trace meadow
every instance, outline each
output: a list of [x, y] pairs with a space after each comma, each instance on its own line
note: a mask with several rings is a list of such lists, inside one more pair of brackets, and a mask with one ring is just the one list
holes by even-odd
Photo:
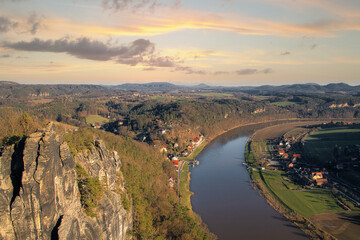
[[88, 115], [86, 118], [86, 122], [89, 124], [103, 124], [108, 122], [109, 120], [106, 118], [99, 115]]
[[318, 163], [326, 164], [327, 162], [335, 160], [334, 155], [334, 146], [345, 146], [359, 144], [360, 142], [360, 129], [349, 128], [345, 127], [337, 127], [339, 128], [323, 129], [309, 135], [305, 140], [304, 151], [309, 156], [312, 161], [316, 161]]

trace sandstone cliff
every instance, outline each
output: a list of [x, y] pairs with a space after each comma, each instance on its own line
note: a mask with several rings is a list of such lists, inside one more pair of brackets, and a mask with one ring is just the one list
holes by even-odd
[[102, 141], [98, 140], [94, 142], [91, 151], [84, 152], [75, 157], [81, 166], [88, 172], [89, 176], [104, 180], [102, 195], [97, 206], [95, 215], [91, 217], [87, 216], [83, 210], [81, 204], [76, 172], [75, 162], [66, 143], [49, 127], [48, 129], [31, 135], [14, 146], [6, 148], [0, 157], [0, 239], [127, 239], [126, 232], [131, 228], [132, 222], [131, 213], [127, 213], [122, 205], [120, 193], [123, 188], [120, 169], [121, 163], [117, 153], [108, 151]]

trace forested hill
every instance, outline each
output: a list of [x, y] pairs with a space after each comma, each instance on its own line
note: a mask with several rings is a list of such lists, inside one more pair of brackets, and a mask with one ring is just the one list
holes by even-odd
[[14, 82], [4, 81], [0, 81], [0, 98], [12, 98], [35, 97], [53, 97], [65, 95], [82, 95], [103, 94], [115, 91], [108, 87], [97, 85], [61, 84], [42, 85], [40, 84], [19, 84]]
[[96, 96], [125, 91], [131, 91], [152, 92], [156, 91], [160, 92], [179, 91], [187, 92], [194, 91], [205, 91], [228, 92], [240, 92], [252, 94], [265, 94], [288, 93], [335, 93], [359, 95], [360, 91], [360, 85], [356, 86], [351, 86], [344, 83], [334, 83], [326, 85], [310, 84], [298, 84], [275, 86], [267, 85], [255, 87], [251, 86], [228, 87], [218, 86], [210, 86], [205, 84], [201, 84], [192, 86], [177, 85], [166, 82], [155, 82], [142, 84], [130, 83], [112, 86], [84, 84], [53, 84], [49, 85], [43, 84], [23, 84], [7, 81], [0, 81], [0, 98], [40, 97], [55, 97], [65, 95], [81, 95]]

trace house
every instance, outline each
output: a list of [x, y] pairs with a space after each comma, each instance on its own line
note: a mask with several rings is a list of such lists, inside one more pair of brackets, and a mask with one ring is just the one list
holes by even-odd
[[289, 165], [288, 163], [288, 168], [293, 168], [294, 166], [293, 162], [292, 164], [291, 162]]
[[179, 164], [179, 160], [177, 156], [173, 156], [171, 159], [171, 160], [174, 165], [178, 165]]
[[198, 146], [202, 144], [200, 143], [202, 143], [204, 139], [203, 140], [203, 135], [199, 135], [199, 137], [195, 137], [195, 138], [191, 140], [191, 142], [193, 146]]
[[283, 153], [282, 157], [285, 159], [288, 159], [289, 157], [290, 156], [286, 153]]
[[186, 157], [190, 154], [189, 153], [187, 150], [183, 150], [185, 151], [181, 152], [181, 156]]
[[317, 179], [315, 180], [316, 182], [317, 187], [318, 186], [322, 186], [327, 184], [328, 182], [328, 180], [326, 179]]
[[188, 151], [192, 151], [193, 150], [193, 146], [189, 145], [188, 144], [187, 149]]
[[320, 172], [313, 172], [312, 175], [312, 179], [315, 180], [319, 179], [323, 179], [323, 174]]
[[286, 151], [282, 148], [279, 148], [279, 152], [278, 150], [279, 154], [280, 155], [282, 156], [285, 152]]
[[174, 187], [174, 180], [171, 176], [168, 181], [169, 181], [169, 187], [172, 188]]
[[164, 146], [160, 148], [160, 152], [162, 153], [166, 152], [165, 153], [167, 152], [167, 148]]
[[166, 133], [166, 129], [162, 129], [158, 130], [158, 133], [162, 135]]
[[301, 158], [301, 154], [293, 154], [293, 157], [296, 158]]
[[143, 142], [148, 138], [144, 135], [140, 135], [138, 139], [139, 139], [139, 141]]

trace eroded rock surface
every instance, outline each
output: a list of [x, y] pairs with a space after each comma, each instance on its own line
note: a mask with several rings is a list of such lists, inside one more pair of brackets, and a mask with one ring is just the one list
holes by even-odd
[[104, 189], [104, 195], [99, 203], [95, 217], [90, 217], [85, 214], [81, 207], [79, 190], [76, 176], [75, 163], [68, 146], [53, 130], [49, 129], [35, 133], [24, 139], [17, 144], [4, 150], [0, 159], [0, 239], [126, 239], [126, 232], [132, 225], [131, 215], [123, 209], [118, 189], [124, 189], [116, 180], [122, 177], [120, 170], [121, 163], [117, 153], [108, 151], [103, 142], [99, 140], [95, 141], [92, 150], [79, 154], [76, 158], [79, 163], [90, 175], [106, 181], [107, 185]]

